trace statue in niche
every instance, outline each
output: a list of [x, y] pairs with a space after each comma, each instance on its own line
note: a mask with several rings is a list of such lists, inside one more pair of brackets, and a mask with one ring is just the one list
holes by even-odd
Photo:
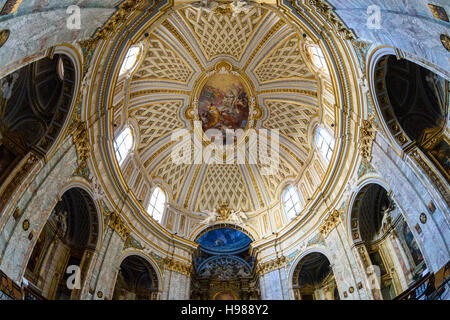
[[382, 225], [382, 230], [385, 232], [390, 228], [392, 220], [391, 213], [395, 208], [395, 206], [394, 201], [391, 200], [390, 199], [388, 204], [384, 203], [381, 208], [382, 212], [382, 222], [381, 227]]
[[67, 224], [68, 214], [66, 210], [57, 210], [56, 212], [55, 210], [57, 225], [57, 227], [61, 235], [61, 237], [64, 237], [66, 235], [67, 229]]

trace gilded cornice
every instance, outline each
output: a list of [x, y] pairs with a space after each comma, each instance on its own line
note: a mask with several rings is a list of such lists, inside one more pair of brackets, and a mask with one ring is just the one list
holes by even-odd
[[78, 157], [78, 167], [75, 173], [77, 175], [85, 176], [85, 170], [88, 165], [88, 160], [90, 156], [90, 151], [89, 138], [86, 123], [81, 121], [74, 121], [68, 131], [72, 132], [74, 142], [76, 146]]
[[130, 237], [130, 230], [121, 216], [121, 215], [115, 212], [111, 211], [106, 211], [105, 209], [104, 213], [107, 222], [105, 223], [109, 226], [119, 234], [121, 238], [125, 241]]
[[262, 263], [257, 266], [256, 271], [259, 276], [261, 276], [272, 271], [282, 268], [286, 266], [288, 262], [288, 260], [285, 256], [281, 256], [267, 262]]
[[333, 210], [325, 219], [319, 228], [319, 232], [325, 237], [338, 225], [340, 221], [339, 217], [340, 215], [338, 210]]
[[164, 261], [165, 268], [172, 271], [185, 275], [189, 277], [193, 272], [194, 271], [192, 265], [187, 263], [175, 260], [170, 258], [165, 258]]
[[124, 0], [119, 6], [119, 8], [109, 20], [105, 24], [102, 28], [98, 29], [92, 38], [80, 41], [80, 45], [84, 48], [86, 53], [90, 52], [98, 43], [101, 39], [102, 40], [108, 39], [109, 35], [117, 30], [119, 25], [125, 22], [130, 14], [143, 8], [144, 4], [149, 4], [150, 0]]
[[[313, 6], [334, 29], [346, 40], [352, 40], [356, 39], [356, 36], [352, 30], [348, 28], [335, 12], [334, 12], [332, 7], [323, 0], [309, 0], [308, 3]], [[291, 2], [295, 2], [293, 1], [291, 0]]]
[[375, 129], [373, 124], [373, 120], [374, 118], [373, 117], [368, 120], [363, 120], [362, 126], [360, 128], [359, 151], [361, 156], [365, 161], [370, 162], [371, 158], [372, 147], [373, 141], [375, 137]]

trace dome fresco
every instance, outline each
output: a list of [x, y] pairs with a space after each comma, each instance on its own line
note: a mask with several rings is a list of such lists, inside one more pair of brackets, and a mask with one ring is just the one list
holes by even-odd
[[[0, 300], [251, 300], [254, 307], [263, 299], [271, 315], [270, 300], [450, 300], [449, 181], [450, 36], [447, 29], [449, 8], [414, 0], [407, 6], [394, 6], [391, 2], [320, 0], [279, 1], [271, 0], [120, 0], [46, 1], [0, 0], [0, 8], [0, 122]], [[365, 21], [370, 10], [379, 8], [384, 32], [372, 30]], [[164, 308], [167, 319], [179, 318], [181, 308]], [[196, 302], [185, 308], [181, 315], [201, 315], [190, 311]]]
[[[149, 181], [158, 181], [165, 186], [170, 201], [190, 214], [202, 217], [201, 212], [214, 211], [221, 202], [227, 202], [230, 208], [250, 214], [266, 210], [279, 199], [278, 187], [288, 179], [311, 184], [302, 172], [322, 170], [326, 173], [328, 164], [322, 161], [313, 166], [314, 149], [312, 136], [314, 124], [327, 115], [332, 120], [335, 95], [328, 75], [320, 76], [314, 68], [307, 54], [303, 34], [291, 26], [285, 18], [274, 10], [261, 6], [255, 6], [247, 13], [235, 16], [206, 11], [190, 6], [181, 6], [172, 12], [142, 38], [134, 43], [143, 47], [142, 56], [130, 75], [129, 85], [123, 76], [116, 83], [114, 101], [118, 102], [113, 116], [119, 124], [127, 113], [127, 121], [132, 124], [137, 138], [135, 154], [141, 164], [129, 176], [141, 175]], [[192, 133], [203, 145], [203, 160], [208, 159], [206, 152], [216, 145], [214, 161], [198, 163], [191, 160], [199, 159], [191, 143], [186, 148], [186, 160], [175, 162], [168, 156], [181, 147], [170, 138], [178, 130], [185, 130]], [[278, 141], [276, 168], [272, 174], [265, 174], [265, 169], [275, 158], [267, 156], [273, 149], [250, 156], [250, 133], [258, 134], [267, 131], [267, 141]], [[124, 88], [129, 86], [130, 103], [123, 103]], [[230, 27], [213, 28], [211, 35], [208, 25], [220, 26], [224, 23]], [[121, 169], [125, 172], [130, 166], [125, 162]], [[181, 35], [175, 28], [180, 24], [183, 31]], [[325, 80], [326, 86], [317, 85]], [[226, 150], [221, 149], [222, 144], [227, 146]]]
[[202, 249], [207, 252], [211, 253], [220, 254], [228, 254], [237, 253], [243, 251], [248, 248], [249, 245], [252, 241], [248, 236], [241, 231], [229, 228], [221, 228], [212, 230], [201, 236], [197, 241]]
[[225, 141], [226, 134], [226, 130], [231, 130], [244, 129], [248, 121], [249, 109], [248, 93], [237, 76], [230, 74], [213, 74], [208, 80], [202, 89], [200, 94], [198, 111], [202, 124], [202, 128], [205, 132], [211, 129], [220, 130]]

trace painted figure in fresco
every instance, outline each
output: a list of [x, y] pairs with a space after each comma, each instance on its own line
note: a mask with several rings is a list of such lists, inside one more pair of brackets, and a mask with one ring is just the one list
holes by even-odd
[[[198, 113], [202, 123], [202, 128], [205, 133], [210, 129], [217, 129], [221, 131], [224, 138], [224, 142], [226, 142], [226, 130], [229, 129], [235, 130], [240, 129], [244, 129], [247, 125], [249, 113], [249, 101], [247, 93], [238, 76], [227, 74], [217, 74], [210, 77], [200, 93]], [[236, 139], [230, 139], [231, 142]]]
[[207, 125], [209, 128], [213, 128], [214, 127], [219, 123], [221, 118], [221, 114], [217, 107], [211, 103], [207, 114]]
[[417, 266], [423, 261], [423, 257], [421, 252], [416, 241], [415, 241], [414, 237], [407, 224], [405, 222], [403, 225], [403, 236], [406, 244], [410, 252], [416, 266]]

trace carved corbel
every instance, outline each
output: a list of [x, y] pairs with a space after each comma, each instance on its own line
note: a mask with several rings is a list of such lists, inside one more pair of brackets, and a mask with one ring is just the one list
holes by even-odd
[[339, 217], [340, 215], [338, 210], [333, 210], [327, 217], [319, 228], [319, 232], [325, 237], [337, 226], [340, 221]]
[[363, 120], [362, 126], [360, 128], [360, 138], [359, 151], [362, 158], [362, 159], [368, 163], [371, 161], [371, 156], [373, 140], [375, 139], [375, 128], [373, 124], [374, 122], [374, 117], [372, 117], [367, 120]]

